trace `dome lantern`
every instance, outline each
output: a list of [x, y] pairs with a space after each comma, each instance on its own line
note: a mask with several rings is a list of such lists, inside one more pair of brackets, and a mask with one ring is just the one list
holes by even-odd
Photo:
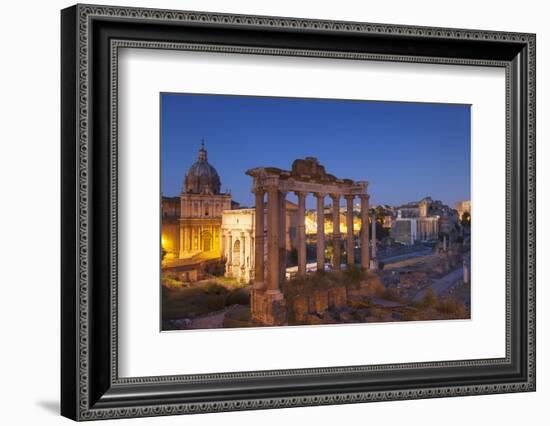
[[201, 147], [199, 150], [198, 161], [200, 162], [207, 161], [207, 152], [204, 146], [204, 139], [201, 143]]

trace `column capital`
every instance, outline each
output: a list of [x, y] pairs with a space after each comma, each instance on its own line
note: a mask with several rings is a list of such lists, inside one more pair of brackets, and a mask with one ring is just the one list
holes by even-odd
[[325, 193], [320, 192], [316, 192], [312, 194], [317, 198], [319, 198], [323, 199], [328, 195]]
[[341, 194], [330, 194], [331, 199], [336, 202], [338, 202], [340, 200], [341, 196]]
[[263, 187], [253, 187], [251, 191], [253, 193], [257, 195], [264, 195], [266, 193], [266, 189]]
[[362, 201], [363, 200], [369, 201], [370, 199], [370, 195], [368, 194], [360, 194], [359, 197]]
[[353, 202], [353, 201], [356, 197], [356, 195], [350, 194], [345, 194], [344, 197], [346, 200], [347, 201]]
[[294, 193], [298, 198], [303, 197], [305, 198], [307, 196], [308, 192], [307, 191], [297, 190], [293, 190]]

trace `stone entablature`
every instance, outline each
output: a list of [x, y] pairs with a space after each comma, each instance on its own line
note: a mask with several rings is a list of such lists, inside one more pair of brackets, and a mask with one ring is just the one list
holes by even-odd
[[317, 159], [313, 157], [306, 157], [306, 159], [299, 159], [294, 161], [290, 171], [272, 167], [258, 168], [249, 170], [245, 173], [255, 178], [255, 186], [258, 182], [260, 186], [266, 188], [271, 185], [276, 185], [281, 192], [296, 192], [333, 194], [342, 196], [349, 195], [353, 195], [358, 196], [366, 194], [368, 182], [364, 181], [354, 181], [350, 179], [339, 179], [325, 171], [324, 166], [320, 165]]
[[231, 209], [231, 194], [219, 194], [215, 195], [209, 194], [192, 194], [182, 193], [180, 197], [181, 207], [180, 206], [181, 218], [221, 218], [223, 210]]
[[[333, 241], [340, 241], [341, 237], [339, 224], [340, 206], [340, 199], [345, 197], [347, 204], [346, 215], [348, 228], [353, 229], [353, 200], [359, 196], [361, 204], [361, 266], [367, 269], [370, 265], [368, 214], [369, 207], [368, 182], [348, 179], [339, 179], [329, 174], [315, 157], [294, 160], [291, 171], [270, 167], [261, 167], [248, 170], [246, 174], [254, 178], [252, 191], [256, 196], [256, 215], [258, 219], [255, 224], [255, 269], [254, 287], [252, 297], [252, 318], [263, 323], [274, 325], [280, 320], [280, 313], [284, 306], [285, 302], [280, 288], [285, 281], [286, 259], [285, 240], [286, 218], [285, 209], [287, 193], [294, 192], [298, 198], [297, 250], [298, 254], [298, 274], [306, 274], [306, 269], [305, 197], [311, 192], [317, 199], [317, 270], [325, 271], [325, 258], [324, 201], [327, 196], [332, 197], [333, 221]], [[264, 267], [264, 221], [263, 212], [266, 204], [264, 198], [267, 193], [267, 267]], [[334, 244], [333, 269], [338, 271], [341, 265], [340, 244]], [[354, 264], [353, 250], [348, 250], [347, 264]], [[353, 247], [353, 232], [346, 235], [348, 247]]]

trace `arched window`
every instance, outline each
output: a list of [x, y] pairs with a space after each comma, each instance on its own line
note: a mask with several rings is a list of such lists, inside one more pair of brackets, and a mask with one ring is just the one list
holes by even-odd
[[241, 256], [241, 245], [240, 240], [236, 240], [233, 246], [233, 257], [232, 255], [233, 261], [233, 265], [240, 265], [241, 263], [240, 254]]

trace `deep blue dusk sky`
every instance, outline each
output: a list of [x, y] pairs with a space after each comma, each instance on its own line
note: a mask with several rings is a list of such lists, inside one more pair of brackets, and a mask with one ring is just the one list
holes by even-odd
[[[196, 160], [202, 137], [208, 152], [208, 161], [218, 170], [222, 183], [222, 190], [230, 189], [233, 199], [247, 206], [253, 206], [252, 179], [244, 173], [247, 169], [262, 166], [271, 166], [289, 170], [294, 159], [309, 156], [317, 157], [329, 173], [341, 178], [369, 181], [371, 204], [389, 204], [395, 206], [429, 196], [453, 206], [456, 201], [470, 199], [470, 106], [462, 105], [256, 97], [209, 95], [161, 94], [161, 189], [164, 196], [174, 196], [180, 194], [185, 173]], [[313, 197], [308, 197], [308, 207], [313, 207]]]

